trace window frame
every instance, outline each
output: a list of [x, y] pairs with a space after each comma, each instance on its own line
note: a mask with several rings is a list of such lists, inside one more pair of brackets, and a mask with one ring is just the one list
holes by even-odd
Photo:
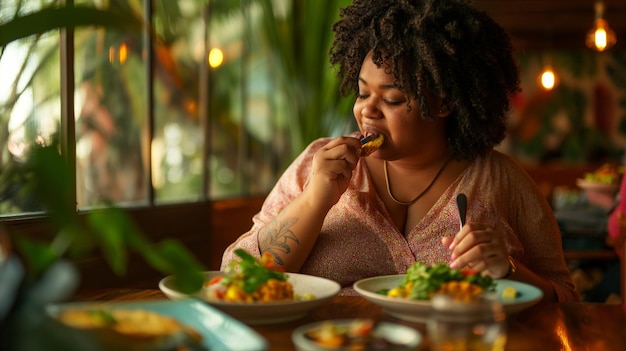
[[[160, 203], [156, 201], [152, 173], [152, 144], [155, 126], [154, 99], [155, 47], [152, 35], [154, 8], [151, 0], [143, 0], [144, 20], [146, 25], [142, 30], [143, 44], [146, 51], [146, 114], [142, 147], [148, 155], [144, 159], [148, 185], [148, 194], [145, 203], [123, 208], [147, 239], [156, 242], [169, 238], [175, 238], [188, 248], [209, 269], [219, 269], [221, 254], [228, 244], [251, 227], [253, 215], [259, 210], [266, 194], [250, 195], [244, 188], [240, 192], [244, 194], [223, 199], [211, 199], [210, 188], [209, 156], [211, 152], [209, 111], [208, 106], [210, 71], [206, 65], [200, 65], [199, 90], [200, 122], [204, 137], [202, 149], [202, 182], [200, 200], [171, 203]], [[60, 76], [61, 87], [60, 96], [60, 142], [61, 154], [70, 169], [71, 197], [77, 199], [76, 158], [76, 135], [74, 99], [75, 89], [75, 60], [74, 29], [70, 27], [59, 28]], [[95, 252], [92, 256], [77, 262], [84, 278], [80, 288], [121, 287], [154, 288], [161, 276], [137, 257], [131, 257], [127, 274], [123, 277], [116, 276], [109, 268], [101, 253]], [[33, 239], [46, 239], [54, 235], [54, 228], [45, 212], [10, 214], [0, 217], [0, 232], [4, 230]], [[204, 56], [208, 55], [210, 4], [205, 4], [201, 15], [204, 23]], [[81, 220], [93, 209], [79, 209], [75, 200], [75, 210]], [[242, 147], [243, 152], [238, 153], [239, 162], [245, 163], [249, 156]], [[241, 142], [246, 146], [248, 137], [247, 133], [241, 133]], [[74, 0], [61, 1], [62, 5], [73, 6]]]

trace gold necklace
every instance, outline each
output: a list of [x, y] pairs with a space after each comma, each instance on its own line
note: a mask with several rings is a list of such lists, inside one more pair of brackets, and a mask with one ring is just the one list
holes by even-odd
[[448, 157], [435, 176], [427, 187], [413, 199], [407, 202], [400, 201], [395, 198], [392, 194], [390, 188], [390, 184], [388, 175], [387, 164], [386, 160], [383, 161], [384, 173], [387, 192], [390, 198], [397, 204], [405, 206], [409, 206], [413, 204], [421, 198], [432, 186], [446, 167], [450, 160], [450, 158]]

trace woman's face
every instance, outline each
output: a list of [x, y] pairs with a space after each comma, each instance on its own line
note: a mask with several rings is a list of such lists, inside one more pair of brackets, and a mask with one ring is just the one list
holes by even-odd
[[[353, 108], [353, 112], [360, 130], [364, 135], [375, 134], [383, 134], [385, 138], [382, 147], [373, 155], [390, 160], [410, 154], [415, 154], [417, 150], [425, 150], [435, 138], [439, 141], [446, 139], [443, 118], [437, 118], [435, 122], [431, 121], [426, 121], [421, 118], [421, 112], [413, 99], [407, 106], [408, 96], [393, 84], [394, 80], [392, 75], [385, 72], [385, 65], [379, 68], [371, 59], [371, 53], [366, 56], [362, 65], [359, 77], [359, 91]], [[428, 100], [432, 116], [437, 116], [441, 99], [429, 96]]]

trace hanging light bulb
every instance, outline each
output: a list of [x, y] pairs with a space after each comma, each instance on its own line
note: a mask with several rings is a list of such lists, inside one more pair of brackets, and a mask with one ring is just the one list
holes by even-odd
[[609, 26], [607, 21], [603, 19], [604, 7], [603, 1], [597, 1], [595, 4], [595, 18], [594, 25], [587, 33], [586, 40], [586, 44], [588, 47], [597, 51], [603, 51], [615, 45], [616, 41], [616, 36], [614, 31]]
[[540, 74], [538, 79], [540, 85], [544, 90], [548, 91], [552, 90], [556, 86], [558, 82], [558, 78], [557, 76], [550, 65], [546, 65]]

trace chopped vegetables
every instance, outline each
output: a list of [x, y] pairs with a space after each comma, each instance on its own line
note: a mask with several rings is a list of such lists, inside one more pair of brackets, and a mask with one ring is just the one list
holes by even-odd
[[584, 177], [586, 181], [607, 184], [617, 184], [619, 183], [624, 172], [624, 167], [617, 165], [606, 163], [594, 171], [589, 173], [586, 173]]
[[501, 296], [503, 300], [511, 300], [516, 299], [518, 295], [518, 291], [514, 287], [508, 286], [502, 290], [502, 292]]
[[453, 300], [460, 301], [466, 301], [466, 302], [474, 300], [483, 292], [483, 288], [477, 285], [467, 281], [450, 281], [442, 284], [440, 288], [435, 293], [441, 293], [449, 295]]
[[436, 264], [429, 266], [423, 263], [415, 262], [407, 271], [404, 281], [397, 287], [392, 289], [379, 291], [381, 293], [390, 297], [397, 297], [415, 300], [428, 300], [436, 293], [446, 293], [451, 294], [460, 299], [470, 299], [484, 291], [493, 291], [495, 288], [495, 283], [491, 277], [481, 274], [477, 271], [469, 269], [453, 269], [445, 264]]
[[234, 253], [242, 259], [233, 262], [222, 276], [215, 277], [205, 284], [204, 292], [207, 299], [212, 300], [235, 302], [268, 302], [277, 301], [294, 300], [294, 293], [292, 285], [288, 282], [286, 273], [278, 266], [274, 264], [274, 258], [270, 253], [265, 253], [260, 260], [251, 255], [243, 249], [237, 249]]
[[362, 320], [355, 320], [347, 324], [337, 324], [332, 321], [324, 321], [319, 328], [311, 329], [303, 335], [310, 340], [314, 341], [320, 347], [331, 349], [354, 350], [387, 350], [402, 346], [384, 338], [384, 335], [375, 335], [374, 331], [375, 327], [374, 321], [370, 319], [364, 319]]

